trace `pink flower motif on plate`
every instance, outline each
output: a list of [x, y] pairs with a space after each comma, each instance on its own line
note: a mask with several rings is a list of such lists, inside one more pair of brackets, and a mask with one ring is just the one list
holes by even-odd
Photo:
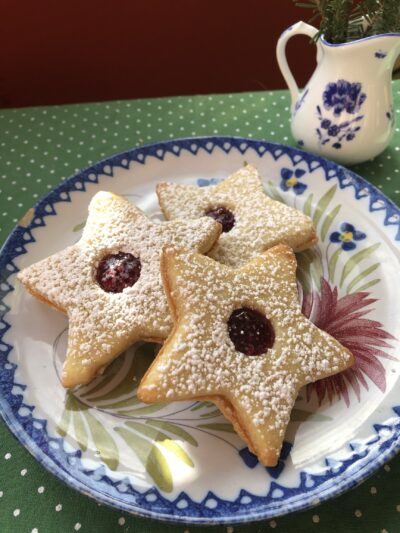
[[393, 336], [385, 330], [380, 322], [369, 319], [363, 317], [372, 311], [371, 305], [378, 300], [369, 297], [371, 293], [365, 292], [352, 293], [338, 299], [338, 288], [330, 286], [327, 280], [321, 277], [321, 288], [320, 293], [314, 292], [303, 294], [302, 312], [307, 317], [317, 326], [334, 337], [353, 353], [356, 362], [352, 367], [334, 376], [307, 385], [307, 401], [315, 390], [320, 405], [326, 396], [331, 402], [335, 396], [344, 399], [346, 405], [350, 406], [350, 401], [348, 387], [351, 386], [360, 402], [362, 386], [367, 391], [369, 387], [366, 376], [383, 392], [386, 390], [385, 368], [380, 358], [397, 359], [389, 354], [384, 350], [392, 348], [387, 340], [394, 340]]

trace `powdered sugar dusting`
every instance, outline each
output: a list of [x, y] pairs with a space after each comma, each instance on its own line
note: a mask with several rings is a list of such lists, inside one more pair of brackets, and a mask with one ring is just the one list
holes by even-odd
[[[162, 349], [138, 393], [146, 400], [146, 389], [151, 392], [153, 402], [165, 399], [187, 399], [200, 396], [226, 396], [238, 413], [246, 414], [247, 431], [255, 448], [259, 445], [262, 450], [274, 449], [278, 454], [294, 402], [300, 387], [344, 369], [352, 363], [352, 355], [332, 337], [320, 330], [302, 315], [298, 300], [295, 275], [296, 261], [290, 249], [283, 245], [272, 249], [239, 270], [234, 270], [193, 252], [178, 250], [166, 250], [167, 274], [179, 320], [175, 332]], [[237, 351], [229, 337], [227, 322], [233, 310], [242, 307], [252, 308], [264, 314], [272, 323], [275, 333], [275, 343], [267, 353], [257, 356], [247, 356]]]
[[235, 224], [229, 232], [223, 233], [209, 255], [218, 261], [231, 266], [237, 267], [242, 265], [262, 251], [280, 243], [288, 244], [297, 252], [314, 245], [317, 239], [311, 219], [299, 211], [269, 198], [265, 193], [259, 174], [255, 167], [247, 165], [218, 185], [207, 187], [169, 183], [160, 184], [157, 189], [160, 204], [166, 219], [193, 219], [201, 217], [212, 209], [223, 207], [231, 211], [235, 218]]
[[[148, 339], [161, 340], [167, 336], [172, 326], [172, 320], [160, 276], [160, 251], [165, 244], [172, 244], [192, 248], [200, 252], [206, 252], [218, 236], [221, 228], [213, 219], [205, 218], [199, 220], [153, 223], [137, 208], [121, 197], [108, 193], [100, 192], [95, 195], [89, 207], [89, 217], [81, 239], [78, 243], [23, 270], [18, 277], [28, 289], [66, 312], [69, 317], [69, 338], [67, 356], [64, 368], [64, 379], [68, 386], [89, 381], [96, 373], [135, 341]], [[102, 290], [95, 278], [97, 265], [104, 256], [121, 251], [131, 253], [141, 260], [141, 273], [137, 282], [119, 293], [108, 293]]]

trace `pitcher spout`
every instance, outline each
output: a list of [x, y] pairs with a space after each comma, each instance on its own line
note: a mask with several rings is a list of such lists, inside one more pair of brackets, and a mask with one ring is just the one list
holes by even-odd
[[338, 44], [332, 44], [325, 40], [322, 35], [321, 42], [323, 48], [327, 55], [335, 56], [345, 54], [349, 60], [354, 53], [354, 60], [361, 61], [359, 60], [375, 63], [375, 67], [379, 69], [379, 66], [389, 69], [392, 69], [400, 53], [400, 33], [387, 33], [365, 37], [360, 39]]
[[372, 44], [377, 45], [374, 49], [374, 56], [377, 60], [381, 59], [386, 61], [390, 70], [392, 70], [398, 57], [400, 53], [400, 33], [389, 33], [391, 34], [386, 34], [374, 36], [370, 38]]

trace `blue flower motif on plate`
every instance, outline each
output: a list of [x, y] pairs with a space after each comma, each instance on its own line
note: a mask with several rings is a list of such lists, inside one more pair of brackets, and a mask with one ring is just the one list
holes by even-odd
[[330, 235], [330, 241], [333, 243], [341, 243], [341, 248], [345, 251], [350, 251], [356, 248], [356, 241], [362, 240], [366, 238], [366, 234], [362, 232], [357, 230], [352, 224], [345, 222], [340, 225], [340, 232], [336, 231]]
[[296, 169], [294, 170], [284, 167], [281, 170], [281, 179], [280, 186], [283, 191], [289, 191], [291, 188], [296, 195], [300, 195], [307, 189], [307, 185], [299, 181], [301, 177], [305, 174], [305, 171], [301, 169]]
[[218, 184], [220, 180], [219, 180], [215, 178], [208, 179], [202, 178], [198, 178], [197, 181], [197, 185], [200, 187], [205, 187]]
[[[292, 446], [291, 442], [284, 441], [278, 461], [277, 465], [274, 467], [266, 467], [266, 469], [270, 475], [270, 476], [277, 480], [285, 467], [285, 462], [289, 456]], [[259, 462], [256, 456], [246, 447], [239, 450], [239, 454], [242, 459], [246, 465], [251, 469], [255, 468]]]

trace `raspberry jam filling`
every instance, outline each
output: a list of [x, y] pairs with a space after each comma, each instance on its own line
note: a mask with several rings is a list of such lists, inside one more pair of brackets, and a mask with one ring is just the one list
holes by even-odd
[[275, 333], [271, 323], [263, 314], [249, 308], [243, 307], [233, 311], [228, 321], [228, 331], [230, 338], [235, 346], [236, 350], [247, 355], [259, 355], [264, 353], [273, 346], [275, 338]]
[[206, 212], [205, 215], [213, 218], [222, 225], [222, 232], [228, 232], [232, 229], [235, 224], [235, 219], [234, 215], [231, 211], [226, 208], [222, 207], [217, 207]]
[[97, 268], [96, 275], [96, 279], [101, 288], [106, 292], [117, 293], [121, 292], [127, 287], [133, 286], [136, 283], [140, 276], [141, 270], [141, 264], [140, 259], [129, 253], [121, 252], [117, 252], [119, 253], [106, 255], [100, 262]]

